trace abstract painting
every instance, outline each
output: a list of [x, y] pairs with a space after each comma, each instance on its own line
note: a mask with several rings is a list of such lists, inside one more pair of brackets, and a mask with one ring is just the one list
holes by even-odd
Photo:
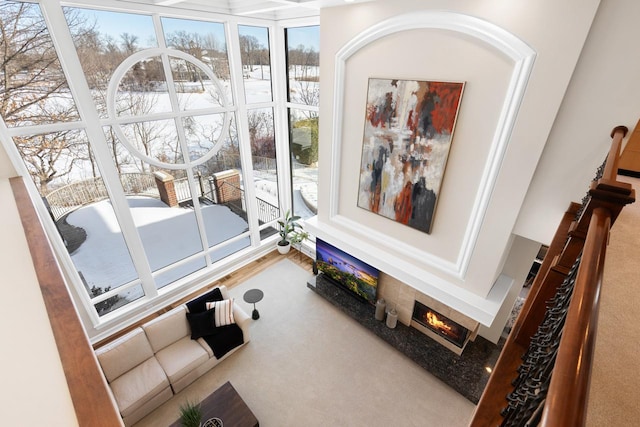
[[358, 200], [358, 206], [427, 233], [431, 232], [435, 208], [439, 196], [463, 89], [465, 83], [387, 79], [373, 79], [369, 79]]

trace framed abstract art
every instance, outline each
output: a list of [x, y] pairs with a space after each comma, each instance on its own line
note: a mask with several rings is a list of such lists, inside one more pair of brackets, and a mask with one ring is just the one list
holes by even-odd
[[359, 207], [427, 233], [431, 232], [434, 214], [442, 183], [464, 86], [463, 82], [445, 82], [370, 78], [368, 88], [358, 198]]

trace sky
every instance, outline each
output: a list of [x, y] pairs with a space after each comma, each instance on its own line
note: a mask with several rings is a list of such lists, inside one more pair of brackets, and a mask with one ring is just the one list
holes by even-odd
[[[143, 47], [155, 47], [157, 44], [152, 17], [148, 15], [115, 12], [75, 8], [79, 12], [87, 17], [90, 22], [95, 22], [99, 32], [110, 36], [116, 40], [120, 40], [121, 34], [126, 32], [137, 36], [139, 44]], [[204, 34], [213, 33], [219, 41], [225, 40], [224, 24], [212, 22], [162, 17], [162, 23], [165, 33], [172, 33], [176, 31], [186, 31], [192, 33]], [[319, 26], [288, 28], [287, 35], [290, 47], [296, 47], [301, 44], [319, 51]], [[263, 27], [244, 25], [239, 25], [239, 35], [248, 35], [256, 37], [263, 46], [268, 46], [268, 29]]]
[[319, 34], [320, 28], [319, 26], [310, 26], [306, 27], [288, 28], [287, 33], [288, 43], [290, 47], [296, 47], [301, 44], [307, 47], [312, 47], [314, 50], [319, 52], [320, 48], [320, 38]]

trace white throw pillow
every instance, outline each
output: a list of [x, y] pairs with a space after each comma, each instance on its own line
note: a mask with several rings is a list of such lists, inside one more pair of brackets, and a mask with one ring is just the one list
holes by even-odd
[[224, 300], [212, 302], [207, 302], [206, 305], [207, 310], [214, 308], [215, 310], [215, 326], [217, 327], [229, 325], [235, 323], [233, 312], [233, 298]]

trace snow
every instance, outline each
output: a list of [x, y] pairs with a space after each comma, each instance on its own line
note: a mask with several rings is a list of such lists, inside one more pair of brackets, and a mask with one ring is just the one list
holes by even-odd
[[[71, 256], [78, 271], [82, 273], [89, 288], [93, 286], [104, 288], [108, 286], [114, 288], [135, 279], [137, 275], [110, 202], [105, 200], [81, 208], [69, 215], [66, 221], [72, 225], [83, 228], [87, 234], [86, 240]], [[152, 271], [156, 270], [201, 251], [202, 249], [193, 210], [182, 208], [170, 208], [160, 200], [147, 197], [132, 197], [128, 199], [134, 221], [140, 234]], [[201, 208], [209, 245], [214, 246], [244, 232], [248, 227], [247, 222], [232, 212], [226, 206], [212, 205]], [[189, 274], [204, 266], [204, 258], [175, 268], [161, 275], [156, 286], [160, 287]], [[249, 245], [249, 238], [247, 237], [215, 250], [212, 255], [212, 262], [221, 259]], [[133, 289], [126, 299], [134, 299], [137, 288]]]
[[[70, 214], [67, 219], [68, 224], [83, 228], [87, 234], [86, 239], [71, 256], [75, 266], [85, 280], [88, 290], [93, 287], [114, 289], [135, 280], [138, 276], [110, 202], [106, 200], [82, 207]], [[140, 235], [152, 271], [156, 271], [194, 254], [203, 252], [193, 210], [180, 208], [169, 208], [159, 200], [147, 197], [132, 197], [128, 199], [132, 216]], [[248, 230], [248, 223], [224, 206], [215, 205], [201, 207], [209, 245], [213, 247]], [[245, 69], [244, 85], [247, 105], [273, 101], [269, 66]], [[315, 214], [305, 206], [305, 200], [315, 201], [317, 169], [313, 168], [296, 169], [293, 179], [293, 193], [297, 214], [306, 219]], [[217, 89], [213, 83], [205, 81], [203, 92], [200, 84], [183, 83], [184, 92], [178, 93], [181, 110], [193, 110], [219, 106], [211, 95], [211, 90]], [[275, 206], [279, 206], [278, 190], [275, 176], [264, 171], [255, 171], [256, 196]], [[205, 267], [204, 255], [155, 276], [156, 286], [161, 287]], [[147, 98], [144, 103], [152, 109], [146, 113], [171, 111], [171, 103], [166, 88], [159, 87], [159, 91], [137, 94]], [[200, 132], [188, 133], [189, 146], [195, 159], [213, 147], [210, 140]], [[248, 237], [213, 251], [211, 257], [214, 262], [249, 246], [251, 241]], [[221, 119], [220, 115], [196, 116], [196, 122], [205, 130], [218, 128]], [[89, 164], [80, 162], [67, 179], [80, 180], [87, 176]], [[174, 141], [176, 132], [174, 125], [161, 127], [157, 121], [154, 128], [170, 138], [159, 138]], [[136, 286], [122, 293], [129, 301], [142, 296], [141, 286]], [[226, 93], [232, 93], [230, 81], [220, 81]], [[317, 90], [319, 82], [303, 82], [306, 88]], [[124, 162], [123, 167], [135, 170], [134, 166]], [[310, 70], [309, 75], [317, 75], [318, 69]], [[296, 81], [291, 79], [291, 87], [295, 87]], [[50, 98], [54, 102], [61, 103], [59, 99]]]

